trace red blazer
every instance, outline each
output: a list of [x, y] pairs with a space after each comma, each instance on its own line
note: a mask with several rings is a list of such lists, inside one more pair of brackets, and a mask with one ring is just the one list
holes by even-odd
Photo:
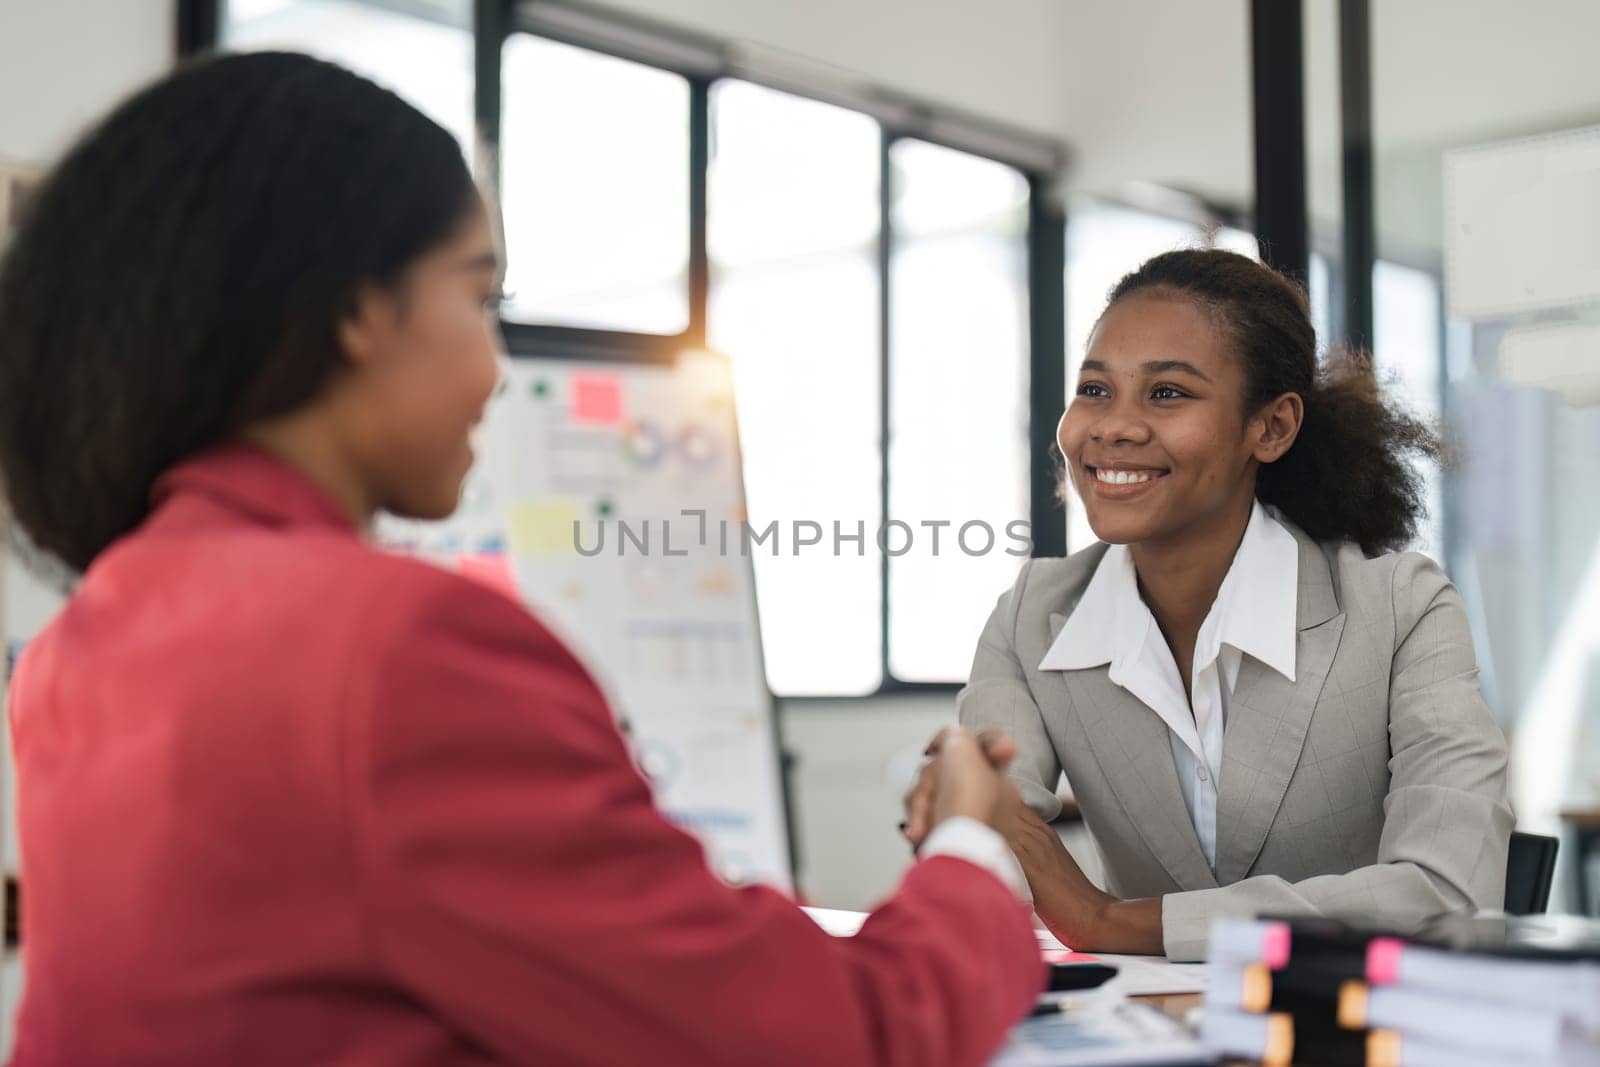
[[727, 888], [709, 872], [697, 842], [659, 816], [595, 685], [563, 646], [521, 607], [485, 586], [368, 547], [327, 498], [297, 472], [259, 452], [231, 447], [185, 463], [162, 479], [152, 519], [99, 557], [60, 617], [26, 649], [11, 695], [23, 858], [26, 985], [14, 1062], [21, 1065], [556, 1064], [751, 1065], [980, 1064], [1038, 991], [1042, 971], [1027, 912], [994, 877], [965, 861], [944, 856], [918, 864], [854, 940], [831, 939], [777, 891]]

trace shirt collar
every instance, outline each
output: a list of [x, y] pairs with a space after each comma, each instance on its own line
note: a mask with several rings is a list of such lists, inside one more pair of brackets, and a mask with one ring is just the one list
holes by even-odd
[[296, 467], [256, 447], [235, 442], [208, 450], [179, 462], [158, 478], [151, 491], [152, 509], [160, 508], [171, 500], [192, 494], [202, 496], [230, 510], [242, 512], [271, 525], [321, 525], [357, 533], [357, 527], [332, 498]]
[[1125, 658], [1136, 653], [1143, 638], [1144, 627], [1139, 619], [1140, 611], [1148, 615], [1137, 590], [1137, 580], [1130, 552], [1126, 545], [1114, 544], [1108, 547], [1078, 602], [1068, 617], [1040, 664], [1041, 670], [1077, 670], [1113, 663], [1120, 651]]
[[[1196, 642], [1196, 664], [1215, 660], [1224, 644], [1252, 656], [1293, 682], [1295, 675], [1297, 631], [1296, 624], [1299, 548], [1294, 536], [1256, 501], [1240, 545]], [[1112, 664], [1114, 675], [1119, 664], [1138, 654], [1154, 619], [1140, 597], [1131, 554], [1123, 544], [1108, 547], [1085, 591], [1038, 666], [1042, 670], [1074, 670]]]
[[1226, 645], [1252, 657], [1293, 682], [1296, 670], [1299, 545], [1292, 534], [1256, 501], [1238, 552], [1219, 591], [1216, 603], [1197, 640], [1196, 660], [1209, 661]]

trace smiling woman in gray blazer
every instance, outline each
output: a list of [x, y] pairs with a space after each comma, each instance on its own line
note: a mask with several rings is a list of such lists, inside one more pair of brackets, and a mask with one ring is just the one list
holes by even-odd
[[[1432, 432], [1384, 400], [1366, 360], [1336, 353], [1319, 370], [1305, 296], [1295, 284], [1248, 258], [1215, 250], [1162, 254], [1120, 282], [1092, 336], [1077, 389], [1057, 432], [1065, 467], [1101, 543], [1067, 558], [1031, 560], [990, 617], [958, 708], [963, 727], [1001, 730], [1015, 738], [1017, 801], [1003, 829], [1027, 876], [1041, 919], [1076, 948], [1202, 958], [1210, 920], [1223, 914], [1294, 913], [1408, 922], [1444, 912], [1500, 906], [1512, 816], [1505, 797], [1506, 743], [1479, 694], [1467, 622], [1456, 589], [1427, 557], [1393, 551], [1411, 539], [1422, 508], [1412, 454], [1438, 455]], [[1061, 809], [1054, 789], [1063, 770], [1104, 859], [1106, 891], [1088, 882], [1047, 824]]]

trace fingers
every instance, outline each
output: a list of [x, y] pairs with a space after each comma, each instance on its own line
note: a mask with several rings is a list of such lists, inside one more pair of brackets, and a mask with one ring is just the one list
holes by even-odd
[[985, 752], [979, 741], [978, 737], [964, 730], [953, 727], [941, 732], [940, 739], [941, 743], [935, 753], [937, 760], [950, 763], [960, 762], [964, 763], [982, 761], [985, 757]]
[[915, 850], [942, 818], [954, 813], [970, 814], [987, 822], [994, 818], [995, 801], [1004, 787], [1003, 773], [1017, 753], [1015, 742], [1000, 730], [988, 730], [974, 734], [954, 725], [938, 730], [924, 751], [928, 758], [904, 801], [906, 816], [899, 829]]
[[931, 824], [936, 825], [951, 817], [959, 816], [969, 817], [993, 826], [996, 803], [1002, 789], [1003, 778], [991, 764], [977, 737], [964, 731], [952, 731], [945, 736], [936, 760], [938, 770], [937, 787], [932, 805]]
[[922, 766], [916, 782], [904, 798], [906, 818], [901, 824], [901, 831], [914, 850], [920, 846], [930, 830], [933, 801], [937, 783], [936, 765], [930, 761]]
[[1009, 736], [997, 730], [985, 730], [978, 735], [978, 739], [992, 766], [997, 770], [1004, 770], [1016, 756], [1017, 750], [1015, 743]]
[[1014, 753], [1014, 747], [1005, 734], [997, 730], [987, 730], [974, 734], [956, 725], [951, 725], [940, 729], [926, 747], [924, 754], [930, 757], [938, 756], [952, 741], [958, 738], [969, 740], [979, 745], [986, 752], [992, 744], [1000, 743], [1011, 745]]
[[959, 726], [951, 726], [942, 727], [929, 742], [924, 751], [925, 756], [937, 756], [947, 739], [954, 734], [964, 733]]

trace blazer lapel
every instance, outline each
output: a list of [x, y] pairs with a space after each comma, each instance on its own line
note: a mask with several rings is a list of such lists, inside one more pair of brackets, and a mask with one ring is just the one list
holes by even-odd
[[1242, 662], [1229, 709], [1223, 744], [1223, 764], [1217, 804], [1217, 880], [1226, 886], [1245, 877], [1260, 852], [1300, 758], [1309, 724], [1339, 645], [1346, 616], [1339, 609], [1327, 558], [1317, 544], [1295, 529], [1300, 546], [1297, 609], [1296, 680], [1292, 682], [1247, 655]]
[[[1129, 692], [1111, 682], [1107, 665], [1088, 669], [1040, 672], [1045, 683], [1063, 686], [1077, 712], [1091, 752], [1146, 845], [1183, 890], [1214, 888], [1219, 884], [1207, 862], [1181, 794], [1171, 750], [1168, 727], [1158, 714]], [[1052, 643], [1066, 620], [1066, 615], [1052, 612], [1049, 619]]]

